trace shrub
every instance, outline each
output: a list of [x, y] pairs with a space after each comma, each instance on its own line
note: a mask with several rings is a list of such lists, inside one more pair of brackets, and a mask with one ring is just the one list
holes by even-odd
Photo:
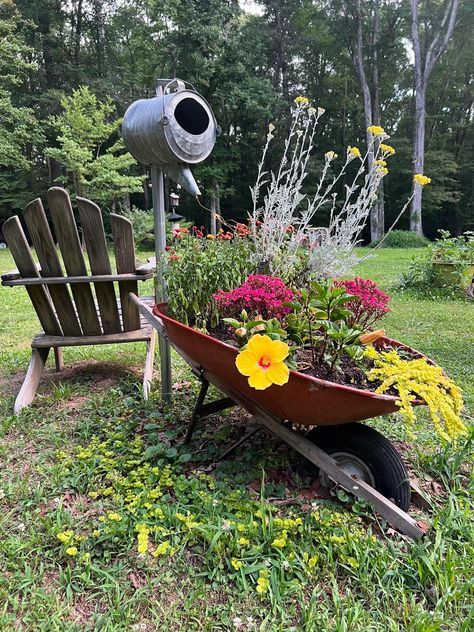
[[349, 295], [357, 297], [357, 299], [347, 303], [346, 306], [353, 314], [347, 318], [347, 324], [351, 327], [355, 327], [364, 330], [370, 328], [381, 318], [390, 311], [388, 304], [390, 297], [379, 289], [375, 283], [369, 279], [356, 278], [352, 280], [335, 281], [334, 285], [338, 287], [343, 287]]
[[238, 318], [244, 308], [250, 317], [261, 316], [266, 320], [273, 318], [281, 319], [290, 312], [290, 308], [283, 305], [284, 301], [290, 301], [294, 298], [292, 290], [284, 284], [281, 278], [264, 275], [250, 275], [243, 285], [227, 292], [221, 290], [213, 296], [221, 316], [226, 317]]
[[[430, 242], [427, 238], [412, 231], [400, 230], [392, 230], [386, 237], [380, 247], [383, 248], [422, 248], [428, 246]], [[370, 247], [377, 247], [382, 238], [371, 243]]]

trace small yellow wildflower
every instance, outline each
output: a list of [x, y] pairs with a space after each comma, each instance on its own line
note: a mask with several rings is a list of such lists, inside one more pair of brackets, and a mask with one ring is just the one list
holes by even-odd
[[367, 132], [368, 130], [372, 135], [377, 136], [379, 136], [385, 134], [385, 132], [384, 128], [380, 126], [372, 125], [367, 128]]
[[385, 154], [390, 155], [394, 155], [396, 152], [394, 148], [392, 146], [385, 144], [381, 143], [383, 144], [380, 144], [380, 150]]
[[[316, 109], [313, 107], [309, 107], [307, 111], [310, 116], [312, 116], [316, 113]], [[318, 109], [319, 111], [319, 108]]]
[[413, 181], [417, 184], [421, 186], [424, 186], [431, 183], [431, 178], [428, 177], [422, 174], [417, 174], [413, 177]]
[[122, 516], [119, 514], [115, 512], [109, 512], [107, 516], [110, 521], [114, 521], [118, 522], [122, 520]]
[[95, 530], [92, 532], [92, 536], [94, 537], [98, 537], [102, 534], [101, 533], [99, 530]]
[[250, 543], [250, 541], [246, 538], [242, 537], [237, 540], [238, 544], [242, 546], [249, 545]]
[[166, 554], [171, 547], [169, 541], [164, 541], [159, 544], [155, 550], [152, 555], [155, 557]]
[[329, 151], [325, 153], [325, 158], [327, 161], [331, 161], [338, 157], [338, 154], [333, 151]]
[[256, 590], [259, 594], [262, 594], [268, 591], [269, 585], [268, 575], [269, 573], [267, 569], [266, 569], [259, 571], [259, 577], [257, 581], [257, 585]]
[[295, 98], [294, 101], [296, 105], [301, 106], [309, 104], [309, 100], [307, 97], [303, 96], [300, 95]]
[[274, 539], [272, 543], [272, 546], [278, 548], [283, 548], [286, 546], [287, 540], [287, 532], [288, 531], [284, 530], [281, 535], [280, 537]]
[[78, 551], [77, 547], [73, 546], [66, 548], [66, 552], [68, 555], [73, 557], [77, 555]]
[[88, 494], [88, 496], [92, 499], [97, 499], [99, 495], [99, 492], [95, 491], [90, 491]]
[[388, 169], [385, 167], [379, 167], [378, 166], [377, 171], [382, 177], [388, 174]]
[[310, 558], [309, 558], [307, 566], [309, 571], [312, 571], [318, 562], [319, 558], [318, 555], [314, 555]]
[[210, 233], [211, 234], [209, 234], [205, 237], [210, 240], [214, 240], [215, 239], [215, 235]]
[[56, 535], [57, 539], [64, 543], [69, 541], [73, 538], [74, 532], [71, 530], [66, 530], [68, 531], [61, 532]]
[[243, 567], [243, 563], [242, 561], [237, 559], [238, 558], [232, 558], [231, 560], [231, 564], [235, 570], [239, 570]]
[[359, 158], [361, 157], [361, 153], [359, 149], [358, 148], [354, 146], [354, 147], [349, 146], [348, 149], [348, 154], [353, 157], [357, 157]]
[[288, 345], [282, 341], [272, 340], [269, 336], [265, 335], [255, 334], [249, 341], [245, 349], [240, 352], [236, 359], [236, 365], [239, 372], [243, 375], [247, 376], [249, 385], [257, 390], [264, 390], [273, 384], [282, 385], [288, 382], [289, 378], [289, 370], [284, 361], [288, 355], [289, 351]]
[[148, 548], [148, 542], [149, 538], [148, 538], [150, 531], [146, 525], [142, 524], [137, 524], [135, 529], [138, 533], [137, 539], [138, 543], [137, 549], [139, 554], [143, 555], [147, 552]]
[[386, 167], [387, 166], [387, 162], [386, 161], [382, 159], [377, 159], [379, 160], [375, 160], [375, 164], [376, 164], [382, 167]]

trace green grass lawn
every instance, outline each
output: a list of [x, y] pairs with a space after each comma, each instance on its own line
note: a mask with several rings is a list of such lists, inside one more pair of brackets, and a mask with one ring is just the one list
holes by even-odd
[[[39, 327], [24, 288], [0, 288], [0, 415], [0, 453], [2, 465], [0, 487], [0, 630], [85, 631], [145, 631], [234, 630], [346, 632], [448, 631], [467, 632], [474, 629], [474, 581], [472, 439], [463, 440], [456, 446], [443, 446], [433, 432], [426, 413], [421, 412], [416, 439], [409, 438], [396, 416], [373, 420], [372, 424], [397, 443], [412, 475], [432, 503], [431, 510], [413, 504], [411, 514], [431, 525], [429, 535], [413, 544], [381, 524], [364, 503], [322, 497], [293, 471], [296, 455], [278, 441], [261, 433], [213, 469], [209, 467], [221, 452], [246, 431], [246, 417], [236, 411], [210, 420], [197, 431], [190, 448], [179, 445], [199, 386], [181, 359], [173, 355], [174, 400], [169, 410], [160, 409], [158, 374], [152, 399], [144, 404], [139, 396], [145, 345], [87, 347], [65, 350], [66, 370], [56, 374], [51, 361], [34, 405], [15, 418], [10, 414], [29, 359], [29, 343]], [[392, 288], [416, 251], [386, 249], [360, 264], [357, 275], [372, 278], [393, 296], [392, 311], [383, 322], [388, 334], [420, 349], [436, 360], [465, 391], [467, 423], [474, 409], [474, 305], [470, 302], [398, 293]], [[7, 251], [0, 251], [1, 272], [15, 267]], [[152, 282], [145, 282], [142, 293], [151, 294]]]

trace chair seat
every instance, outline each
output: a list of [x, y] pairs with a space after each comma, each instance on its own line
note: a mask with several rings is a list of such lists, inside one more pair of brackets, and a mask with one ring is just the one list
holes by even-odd
[[148, 326], [144, 326], [137, 330], [112, 334], [92, 336], [57, 336], [40, 333], [34, 337], [31, 344], [32, 348], [47, 348], [94, 345], [124, 343], [146, 341], [151, 340], [153, 327]]

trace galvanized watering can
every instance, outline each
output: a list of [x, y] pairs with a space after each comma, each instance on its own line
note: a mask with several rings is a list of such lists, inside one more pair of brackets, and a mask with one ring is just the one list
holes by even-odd
[[147, 165], [156, 165], [167, 175], [194, 196], [201, 194], [189, 167], [206, 159], [213, 149], [218, 131], [218, 127], [213, 113], [207, 101], [193, 89], [186, 88], [185, 83], [177, 79], [160, 81], [158, 85], [157, 96], [153, 98], [137, 100], [126, 111], [122, 125], [122, 135], [128, 151], [140, 162]]

